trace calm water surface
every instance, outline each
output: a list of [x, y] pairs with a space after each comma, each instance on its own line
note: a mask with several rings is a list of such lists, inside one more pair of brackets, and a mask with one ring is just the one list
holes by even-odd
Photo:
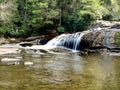
[[[42, 54], [33, 54], [29, 53], [13, 54], [2, 55], [1, 54], [0, 59], [7, 58], [11, 58], [22, 57], [20, 64], [16, 65], [8, 65], [8, 63], [2, 62], [0, 62], [0, 90], [120, 90], [120, 58], [119, 56], [115, 57], [116, 56], [102, 55], [97, 54], [87, 55], [81, 55], [78, 53], [67, 52], [65, 53], [52, 53], [54, 54], [46, 53], [45, 52]], [[26, 61], [32, 62], [35, 64], [32, 66], [26, 66], [25, 67], [24, 62], [28, 62]]]

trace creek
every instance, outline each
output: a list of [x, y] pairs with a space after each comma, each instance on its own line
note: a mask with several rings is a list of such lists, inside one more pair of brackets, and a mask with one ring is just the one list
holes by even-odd
[[120, 54], [118, 53], [112, 53], [107, 50], [103, 52], [100, 54], [86, 54], [80, 53], [80, 51], [85, 49], [86, 48], [97, 47], [97, 48], [101, 47], [105, 48], [116, 48], [115, 41], [115, 34], [116, 34], [115, 30], [103, 30], [100, 30], [96, 31], [88, 31], [80, 32], [73, 34], [63, 34], [54, 38], [51, 40], [45, 45], [36, 45], [24, 47], [19, 46], [21, 45], [25, 45], [24, 43], [14, 44], [8, 44], [0, 45], [0, 90], [120, 90]]
[[[1, 54], [0, 57], [1, 60], [5, 58], [11, 58], [16, 59], [16, 58], [20, 59], [19, 63], [15, 64], [17, 63], [0, 62], [0, 90], [120, 90], [120, 56], [114, 56], [106, 54], [102, 55], [98, 54], [82, 55], [78, 52], [73, 52], [69, 51], [63, 52], [52, 52], [52, 53], [42, 50], [39, 51], [39, 53], [32, 53], [37, 51], [28, 49], [26, 51], [22, 51], [18, 53]], [[25, 62], [31, 62], [34, 64], [30, 65], [25, 65]], [[0, 50], [5, 49], [7, 48], [5, 47], [6, 48], [1, 47]], [[11, 50], [14, 49], [13, 47]]]

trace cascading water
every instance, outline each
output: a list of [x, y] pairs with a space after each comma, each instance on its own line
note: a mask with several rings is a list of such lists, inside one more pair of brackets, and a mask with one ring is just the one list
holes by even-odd
[[40, 49], [45, 50], [49, 51], [49, 49], [57, 48], [61, 48], [74, 51], [78, 51], [82, 49], [81, 45], [81, 41], [84, 35], [90, 31], [85, 31], [83, 32], [79, 32], [72, 34], [63, 34], [54, 38], [51, 40], [45, 45], [34, 45], [30, 47], [25, 47], [25, 49], [33, 49], [42, 50]]
[[85, 33], [76, 33], [74, 34], [63, 34], [53, 39], [46, 44], [48, 46], [58, 47], [63, 48], [75, 50], [79, 50], [80, 49], [79, 45], [80, 47], [81, 40], [84, 34]]
[[105, 32], [104, 42], [103, 45], [108, 48], [110, 48], [109, 40], [110, 34], [110, 32]]

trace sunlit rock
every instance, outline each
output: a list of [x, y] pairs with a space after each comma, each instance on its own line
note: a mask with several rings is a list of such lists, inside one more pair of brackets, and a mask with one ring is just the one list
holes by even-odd
[[2, 60], [1, 58], [1, 62], [18, 62], [22, 60], [15, 58], [3, 58]]
[[[87, 33], [89, 34], [84, 35], [82, 42], [86, 41], [86, 45], [87, 43], [86, 47], [84, 43], [84, 48], [88, 47], [91, 48], [116, 48], [117, 47], [116, 42], [116, 33], [120, 31], [119, 30], [113, 29], [103, 29], [105, 30], [94, 31]], [[89, 43], [89, 47], [88, 45]]]
[[16, 57], [14, 58], [21, 59], [22, 59], [22, 57]]
[[24, 62], [25, 67], [26, 66], [31, 66], [35, 64], [32, 62]]

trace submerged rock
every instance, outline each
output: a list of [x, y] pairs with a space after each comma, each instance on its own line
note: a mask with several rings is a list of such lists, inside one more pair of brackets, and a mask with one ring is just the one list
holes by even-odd
[[0, 62], [6, 63], [8, 65], [19, 65], [21, 60], [22, 59], [16, 58], [4, 58], [0, 60], [2, 61]]
[[27, 66], [31, 66], [35, 63], [31, 62], [24, 62], [24, 65]]
[[120, 56], [120, 53], [113, 52], [109, 52], [111, 53], [108, 53], [108, 55], [113, 56]]
[[1, 62], [17, 62], [22, 61], [20, 59], [16, 58], [3, 58], [2, 60], [1, 58]]

